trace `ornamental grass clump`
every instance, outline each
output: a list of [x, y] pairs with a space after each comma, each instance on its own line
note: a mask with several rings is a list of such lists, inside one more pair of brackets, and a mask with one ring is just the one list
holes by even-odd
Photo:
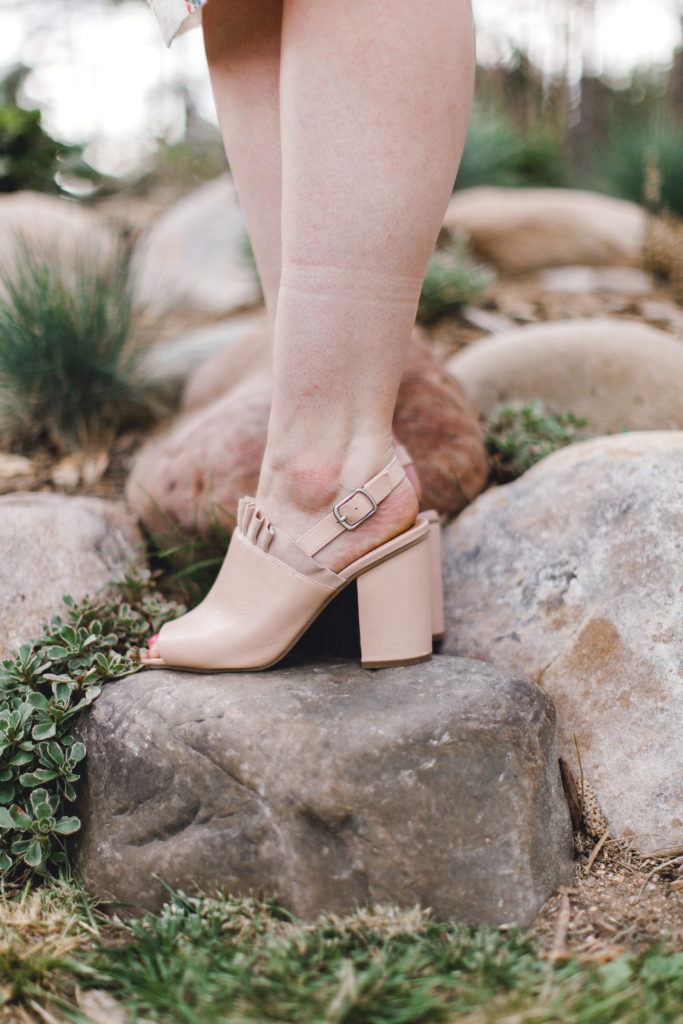
[[105, 254], [101, 248], [79, 253], [56, 246], [39, 254], [25, 239], [18, 239], [11, 262], [0, 268], [0, 444], [17, 448], [41, 446], [59, 453], [105, 445], [130, 420], [149, 419], [153, 406], [137, 372], [141, 350], [143, 316], [136, 304], [130, 252], [122, 243]]
[[75, 787], [87, 751], [72, 730], [77, 716], [98, 696], [104, 683], [140, 669], [136, 651], [165, 620], [183, 610], [162, 600], [152, 589], [150, 574], [133, 568], [105, 595], [98, 598], [85, 597], [79, 604], [65, 596], [66, 616], [53, 618], [38, 641], [25, 644], [0, 666], [0, 875], [13, 883], [32, 873], [55, 874], [66, 861], [65, 837], [77, 831], [81, 822], [67, 810], [76, 797]]

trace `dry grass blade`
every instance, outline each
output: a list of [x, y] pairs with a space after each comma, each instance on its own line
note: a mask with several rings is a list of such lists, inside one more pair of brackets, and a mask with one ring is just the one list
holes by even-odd
[[560, 960], [567, 959], [570, 955], [567, 944], [567, 937], [569, 929], [571, 911], [570, 902], [568, 894], [564, 892], [561, 898], [561, 903], [552, 944], [548, 958], [552, 964]]
[[0, 902], [0, 1024], [35, 1024], [39, 1022], [65, 1024], [59, 1008], [62, 1004], [71, 1006], [76, 981], [90, 972], [82, 960], [102, 936], [97, 920], [78, 889], [60, 881], [32, 890], [26, 888], [10, 898], [2, 891]]
[[30, 1000], [29, 1003], [32, 1011], [46, 1024], [64, 1024], [63, 1018], [56, 1017], [49, 1011], [35, 1000]]
[[609, 837], [609, 831], [605, 831], [596, 844], [590, 854], [586, 867], [586, 873], [589, 873], [597, 857], [607, 841]]
[[683, 855], [681, 855], [659, 863], [646, 875], [643, 881], [640, 892], [641, 895], [647, 883], [651, 878], [665, 870], [667, 868], [677, 864], [683, 864]]

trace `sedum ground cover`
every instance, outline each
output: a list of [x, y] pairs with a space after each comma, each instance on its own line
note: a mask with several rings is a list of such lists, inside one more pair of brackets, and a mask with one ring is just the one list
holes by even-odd
[[133, 568], [105, 594], [76, 603], [66, 596], [64, 615], [53, 617], [38, 640], [23, 645], [0, 665], [0, 877], [14, 883], [33, 874], [54, 874], [67, 864], [65, 838], [80, 829], [80, 820], [70, 812], [86, 750], [73, 733], [76, 717], [99, 695], [103, 684], [139, 669], [136, 651], [167, 617], [177, 614], [181, 606], [169, 604], [154, 590], [149, 572]]

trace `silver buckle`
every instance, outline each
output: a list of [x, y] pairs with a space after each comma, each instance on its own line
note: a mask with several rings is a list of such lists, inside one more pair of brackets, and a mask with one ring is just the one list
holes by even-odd
[[[353, 530], [358, 527], [376, 512], [377, 508], [377, 503], [369, 492], [362, 488], [358, 488], [335, 505], [333, 509], [334, 516], [338, 523], [347, 530]], [[349, 523], [345, 514], [341, 513], [341, 507], [350, 501], [358, 494], [362, 494], [370, 501], [372, 508], [355, 523]]]

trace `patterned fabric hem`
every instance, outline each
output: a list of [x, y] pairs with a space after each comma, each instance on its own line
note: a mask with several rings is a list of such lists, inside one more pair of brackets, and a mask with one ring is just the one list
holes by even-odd
[[156, 17], [164, 40], [167, 46], [171, 45], [172, 41], [179, 35], [201, 23], [201, 8], [206, 0], [149, 0], [152, 11]]

